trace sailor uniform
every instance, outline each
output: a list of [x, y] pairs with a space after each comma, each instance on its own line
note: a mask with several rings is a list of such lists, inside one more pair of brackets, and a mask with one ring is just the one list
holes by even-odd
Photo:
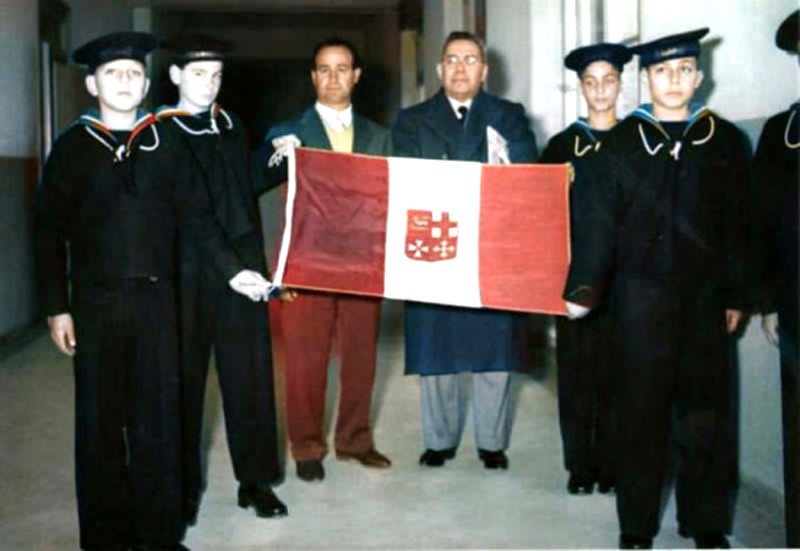
[[[203, 410], [206, 382], [212, 346], [222, 394], [227, 437], [236, 479], [243, 484], [275, 483], [282, 477], [282, 470], [278, 455], [274, 384], [268, 309], [263, 302], [255, 303], [230, 289], [227, 283], [232, 274], [219, 271], [211, 258], [206, 257], [199, 241], [189, 238], [182, 240], [180, 250], [180, 308], [182, 364], [182, 402], [186, 499], [198, 503], [203, 488], [201, 450]], [[157, 113], [167, 132], [176, 137], [190, 152], [192, 163], [201, 171], [203, 187], [207, 189], [214, 214], [241, 269], [248, 269], [267, 274], [257, 201], [257, 186], [247, 136], [239, 120], [214, 103], [210, 111], [194, 115], [175, 109], [163, 109]]]
[[729, 489], [730, 457], [729, 426], [732, 376], [726, 325], [726, 309], [744, 310], [748, 305], [747, 249], [749, 228], [747, 151], [739, 129], [709, 110], [696, 107], [676, 138], [672, 138], [646, 105], [641, 107], [611, 130], [602, 147], [597, 166], [580, 183], [573, 196], [582, 217], [573, 224], [574, 249], [564, 299], [575, 303], [596, 307], [604, 298], [613, 304], [615, 333], [625, 339], [615, 345], [615, 406], [617, 410], [617, 505], [622, 534], [650, 540], [658, 531], [661, 495], [668, 456], [666, 452], [673, 406], [677, 407], [679, 458], [676, 491], [679, 527], [684, 535], [724, 534], [730, 527]]
[[75, 357], [76, 413], [76, 476], [81, 547], [100, 547], [140, 543], [175, 545], [182, 537], [177, 325], [174, 254], [179, 229], [194, 234], [214, 257], [219, 241], [218, 229], [200, 213], [208, 213], [207, 196], [195, 192], [183, 147], [161, 132], [151, 114], [142, 114], [125, 141], [119, 141], [92, 110], [59, 136], [45, 165], [38, 201], [37, 257], [42, 283], [42, 299], [47, 315], [72, 314], [78, 343]]
[[785, 507], [788, 547], [800, 547], [800, 362], [798, 358], [798, 344], [800, 337], [798, 322], [798, 191], [800, 184], [798, 166], [800, 159], [800, 103], [796, 103], [787, 110], [772, 117], [766, 122], [759, 141], [754, 160], [754, 172], [760, 200], [759, 240], [758, 248], [763, 254], [763, 285], [762, 312], [777, 312], [781, 361], [781, 377], [783, 420]]
[[[598, 480], [605, 486], [612, 485], [614, 479], [611, 410], [611, 374], [612, 327], [607, 305], [601, 305], [583, 319], [571, 320], [561, 317], [556, 318], [556, 354], [558, 369], [558, 403], [565, 467], [577, 481], [588, 484]], [[580, 192], [580, 181], [590, 171], [594, 170], [592, 163], [602, 147], [602, 139], [609, 131], [594, 131], [584, 119], [579, 119], [550, 140], [540, 159], [539, 163], [571, 163], [575, 176], [570, 195]], [[578, 211], [578, 203], [571, 200], [571, 219], [574, 225], [580, 223], [585, 213]]]

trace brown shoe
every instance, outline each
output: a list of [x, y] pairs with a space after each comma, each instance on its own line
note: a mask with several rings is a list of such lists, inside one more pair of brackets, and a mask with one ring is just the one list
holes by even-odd
[[366, 452], [360, 454], [343, 452], [336, 452], [337, 459], [342, 460], [356, 460], [366, 467], [377, 468], [387, 468], [391, 466], [391, 461], [390, 459], [373, 448]]

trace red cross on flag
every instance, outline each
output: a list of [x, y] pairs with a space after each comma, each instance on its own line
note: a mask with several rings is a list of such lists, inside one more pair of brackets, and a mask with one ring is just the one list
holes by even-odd
[[431, 211], [415, 210], [408, 210], [408, 217], [406, 239], [406, 255], [409, 259], [430, 262], [449, 260], [455, 257], [457, 253], [458, 233], [458, 223], [450, 220], [449, 213], [435, 213]]
[[474, 162], [377, 157], [298, 148], [290, 159], [284, 232], [274, 273], [275, 283], [284, 286], [462, 306], [562, 314], [566, 313], [561, 297], [569, 263], [568, 165], [488, 165]]

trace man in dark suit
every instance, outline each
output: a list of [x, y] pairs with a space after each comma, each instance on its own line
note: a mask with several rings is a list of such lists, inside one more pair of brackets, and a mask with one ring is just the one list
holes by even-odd
[[[271, 347], [267, 308], [262, 301], [254, 302], [230, 290], [225, 276], [202, 251], [197, 240], [183, 238], [180, 249], [180, 288], [184, 481], [184, 508], [187, 521], [192, 524], [196, 519], [202, 492], [201, 441], [204, 399], [209, 362], [212, 346], [222, 395], [226, 429], [235, 477], [239, 481], [238, 504], [242, 507], [252, 506], [259, 517], [279, 517], [288, 514], [286, 506], [275, 495], [270, 486], [283, 478], [278, 453]], [[214, 214], [224, 232], [231, 250], [254, 278], [264, 283], [267, 272], [257, 204], [257, 182], [252, 169], [249, 140], [240, 121], [215, 102], [221, 86], [226, 44], [206, 36], [192, 35], [174, 41], [170, 46], [174, 58], [168, 74], [180, 93], [177, 107], [160, 109], [158, 115], [167, 131], [174, 134], [188, 148], [212, 200]]]
[[[800, 337], [798, 326], [798, 189], [800, 185], [798, 166], [800, 159], [800, 103], [796, 102], [786, 110], [772, 117], [766, 122], [759, 141], [754, 161], [754, 173], [760, 199], [759, 250], [764, 252], [763, 300], [761, 308], [764, 313], [762, 325], [769, 341], [779, 346], [780, 351], [783, 423], [785, 511], [787, 547], [800, 548], [800, 363], [798, 359], [798, 344]], [[782, 22], [775, 36], [776, 45], [781, 49], [796, 56], [798, 52], [798, 27], [800, 23], [800, 11], [795, 11]]]
[[[419, 460], [421, 464], [436, 467], [455, 456], [465, 419], [465, 410], [460, 391], [459, 372], [472, 373], [473, 420], [479, 456], [487, 469], [507, 468], [508, 460], [505, 454], [509, 439], [512, 415], [509, 372], [520, 364], [520, 315], [501, 311], [472, 309], [408, 302], [405, 307], [406, 373], [421, 375], [423, 441], [426, 449]], [[537, 155], [535, 140], [522, 106], [483, 92], [482, 85], [488, 73], [484, 46], [478, 38], [468, 32], [453, 32], [446, 38], [437, 72], [443, 88], [429, 100], [402, 111], [392, 127], [393, 150], [396, 155], [416, 158], [508, 163], [533, 162]]]
[[[327, 452], [326, 436], [323, 430], [328, 363], [334, 335], [339, 346], [340, 358], [339, 406], [334, 446], [337, 458], [355, 460], [368, 467], [388, 468], [391, 461], [375, 449], [370, 421], [370, 408], [376, 363], [378, 328], [381, 304], [379, 299], [319, 292], [302, 291], [291, 302], [280, 305], [280, 321], [285, 341], [287, 426], [292, 455], [296, 461], [298, 478], [308, 481], [324, 479], [322, 460]], [[292, 144], [349, 153], [389, 155], [389, 136], [385, 129], [354, 112], [350, 96], [362, 73], [356, 47], [344, 40], [333, 38], [320, 43], [314, 50], [311, 68], [311, 78], [318, 100], [296, 120], [272, 128], [267, 134], [268, 182], [279, 183], [286, 180], [286, 162], [281, 162], [282, 154]]]

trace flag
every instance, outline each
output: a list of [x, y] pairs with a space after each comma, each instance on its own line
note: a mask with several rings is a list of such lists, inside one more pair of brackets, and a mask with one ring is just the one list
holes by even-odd
[[566, 314], [561, 296], [569, 263], [569, 165], [490, 165], [474, 162], [381, 157], [298, 148], [290, 158], [284, 229], [274, 276], [276, 285], [460, 306], [558, 314]]

